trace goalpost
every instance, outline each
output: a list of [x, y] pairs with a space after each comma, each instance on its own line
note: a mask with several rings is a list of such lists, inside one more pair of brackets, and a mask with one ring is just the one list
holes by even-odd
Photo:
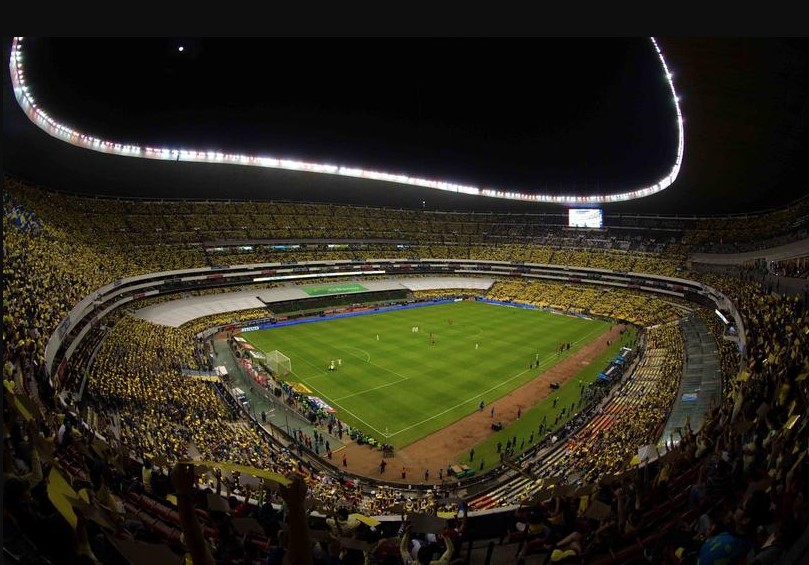
[[288, 376], [291, 372], [291, 359], [276, 349], [270, 352], [265, 354], [268, 368], [269, 367], [273, 374], [280, 376]]

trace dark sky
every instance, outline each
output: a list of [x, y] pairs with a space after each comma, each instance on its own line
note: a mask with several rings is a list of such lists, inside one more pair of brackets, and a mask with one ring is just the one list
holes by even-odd
[[[83, 132], [115, 141], [294, 158], [527, 192], [606, 193], [654, 182], [669, 171], [676, 149], [675, 111], [655, 52], [648, 38], [319, 40], [314, 50], [309, 39], [223, 39], [176, 38], [60, 39], [29, 38], [25, 47], [28, 82], [39, 105], [58, 121]], [[791, 179], [807, 146], [809, 52], [804, 40], [661, 40], [686, 115], [686, 154], [682, 177], [662, 195], [615, 207], [617, 211], [637, 209], [711, 213], [783, 203], [807, 192], [805, 184]], [[285, 172], [236, 171], [234, 166], [150, 162], [141, 164], [130, 158], [85, 155], [90, 151], [51, 145], [42, 156], [46, 135], [29, 131], [10, 93], [8, 76], [4, 82], [4, 135], [9, 171], [44, 184], [80, 191], [149, 196], [151, 190], [185, 197], [334, 199], [375, 205], [414, 202], [426, 194], [446, 208], [526, 207], [392, 185], [370, 187], [363, 181]]]

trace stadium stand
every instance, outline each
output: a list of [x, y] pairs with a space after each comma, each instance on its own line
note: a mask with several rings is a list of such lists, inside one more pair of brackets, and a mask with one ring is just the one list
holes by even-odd
[[[789, 237], [805, 215], [804, 203], [757, 217], [724, 220], [616, 218], [617, 228], [598, 238], [577, 237], [527, 216], [452, 214], [343, 207], [322, 204], [111, 201], [53, 193], [7, 177], [4, 192], [4, 553], [17, 563], [142, 562], [163, 556], [203, 563], [278, 563], [280, 553], [297, 563], [399, 563], [402, 543], [411, 550], [416, 514], [453, 516], [438, 526], [422, 519], [423, 536], [415, 536], [437, 555], [448, 551], [454, 562], [701, 563], [742, 555], [750, 562], [771, 562], [805, 543], [807, 523], [807, 413], [809, 409], [809, 313], [806, 296], [775, 293], [753, 277], [689, 271], [687, 255], [695, 246], [718, 240], [740, 248], [763, 236]], [[714, 313], [685, 298], [589, 284], [572, 286], [500, 276], [486, 297], [623, 320], [644, 328], [641, 352], [631, 373], [611, 388], [587, 393], [593, 409], [568, 420], [552, 440], [520, 459], [504, 462], [501, 479], [482, 484], [460, 504], [439, 489], [423, 492], [364, 482], [320, 461], [307, 449], [280, 441], [243, 413], [221, 382], [189, 378], [183, 371], [205, 371], [205, 348], [195, 336], [207, 328], [263, 316], [261, 309], [205, 318], [175, 329], [135, 318], [126, 308], [107, 313], [82, 336], [63, 376], [48, 374], [47, 344], [74, 306], [112, 281], [148, 273], [231, 264], [339, 259], [430, 257], [563, 265], [694, 279], [725, 294], [739, 312], [745, 346], [741, 354]], [[716, 341], [723, 384], [721, 399], [710, 407], [699, 430], [684, 425], [666, 452], [639, 457], [638, 446], [656, 443], [682, 375], [686, 346], [678, 321], [688, 311], [694, 311]], [[217, 255], [220, 242], [285, 242], [286, 248]], [[241, 465], [292, 478], [291, 482], [256, 477], [228, 465]], [[191, 459], [216, 462], [196, 474]], [[402, 514], [410, 515], [410, 530], [403, 526]], [[187, 289], [201, 294], [225, 289]]]

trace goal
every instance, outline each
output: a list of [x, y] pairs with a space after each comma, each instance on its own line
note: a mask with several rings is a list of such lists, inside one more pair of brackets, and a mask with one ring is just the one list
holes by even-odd
[[266, 362], [268, 367], [272, 372], [274, 374], [280, 376], [288, 376], [291, 372], [291, 359], [276, 349], [266, 354]]

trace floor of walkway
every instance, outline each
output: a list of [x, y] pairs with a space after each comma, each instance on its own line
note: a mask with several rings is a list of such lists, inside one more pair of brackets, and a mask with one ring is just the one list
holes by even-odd
[[[225, 338], [215, 337], [213, 341], [215, 356], [215, 365], [224, 366], [227, 371], [230, 387], [237, 387], [243, 390], [249, 401], [249, 412], [264, 428], [274, 438], [283, 440], [283, 434], [278, 434], [276, 429], [285, 430], [290, 436], [299, 430], [305, 434], [313, 437], [315, 429], [328, 441], [336, 462], [334, 454], [343, 449], [347, 443], [345, 434], [342, 442], [338, 437], [328, 434], [328, 430], [314, 425], [298, 412], [287, 406], [281, 398], [276, 397], [245, 374], [238, 362], [236, 357]], [[325, 458], [325, 447], [320, 447], [319, 451]], [[266, 425], [263, 424], [262, 412], [266, 417]]]

